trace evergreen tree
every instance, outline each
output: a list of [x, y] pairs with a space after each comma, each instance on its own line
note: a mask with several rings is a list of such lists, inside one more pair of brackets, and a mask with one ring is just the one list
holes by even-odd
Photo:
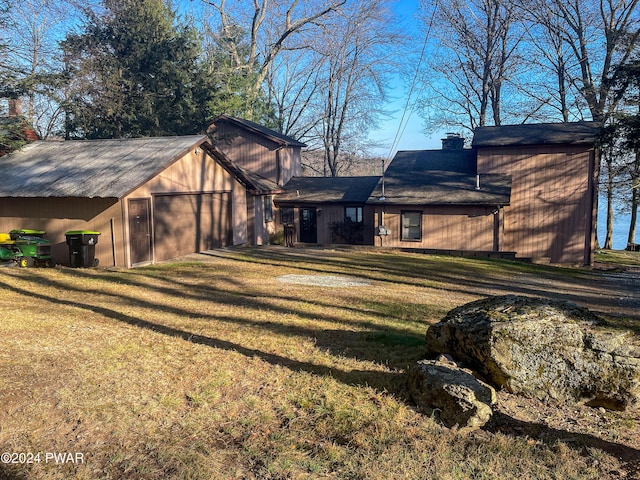
[[175, 12], [162, 0], [104, 0], [105, 14], [91, 18], [80, 35], [69, 35], [63, 45], [67, 61], [67, 71], [70, 80], [67, 110], [67, 137], [106, 138], [191, 134], [203, 130], [202, 117], [194, 100], [197, 95], [199, 72], [198, 59], [199, 49], [194, 30], [177, 24]]

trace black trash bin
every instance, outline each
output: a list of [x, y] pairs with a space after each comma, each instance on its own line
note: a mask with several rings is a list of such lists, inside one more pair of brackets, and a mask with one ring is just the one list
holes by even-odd
[[102, 233], [93, 231], [81, 230], [69, 231], [65, 233], [66, 238], [66, 242], [69, 248], [70, 267], [75, 268], [86, 268], [98, 266], [98, 259], [95, 258], [95, 246], [98, 242], [98, 236]]

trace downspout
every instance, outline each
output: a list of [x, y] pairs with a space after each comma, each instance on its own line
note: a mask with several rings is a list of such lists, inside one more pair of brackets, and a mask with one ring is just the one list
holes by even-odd
[[493, 230], [494, 228], [494, 239], [493, 243], [495, 252], [500, 252], [501, 244], [501, 232], [503, 229], [502, 212], [503, 210], [501, 206], [497, 206], [493, 211], [494, 221]]

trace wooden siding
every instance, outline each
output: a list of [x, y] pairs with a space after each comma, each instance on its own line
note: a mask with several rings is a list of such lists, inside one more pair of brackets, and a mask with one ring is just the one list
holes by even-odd
[[0, 202], [0, 232], [7, 232], [13, 229], [27, 229], [42, 230], [46, 232], [45, 238], [52, 242], [52, 255], [58, 264], [69, 264], [69, 251], [66, 242], [65, 232], [72, 230], [89, 230], [102, 232], [94, 251], [102, 266], [124, 265], [123, 232], [123, 219], [120, 204], [116, 199], [56, 198], [2, 198]]
[[[217, 246], [228, 245], [237, 239], [245, 236], [246, 209], [232, 204], [239, 196], [234, 193], [236, 189], [243, 191], [240, 196], [244, 197], [244, 192], [242, 188], [227, 171], [201, 149], [195, 149], [148, 181], [130, 194], [127, 198], [147, 198], [171, 195], [182, 198], [182, 204], [200, 205], [203, 209], [193, 208], [190, 225], [196, 226], [183, 233], [190, 238], [178, 246], [178, 238], [169, 232], [171, 219], [156, 211], [157, 207], [164, 208], [171, 200], [153, 202], [153, 227], [154, 261], [170, 258]], [[186, 210], [182, 209], [176, 219], [175, 229], [184, 230], [187, 226]], [[129, 235], [128, 226], [125, 224], [127, 239]], [[220, 228], [232, 230], [221, 232]], [[187, 253], [185, 248], [192, 250]], [[161, 222], [156, 226], [155, 221]]]
[[512, 176], [511, 205], [505, 208], [505, 250], [515, 251], [519, 257], [547, 260], [554, 263], [569, 263], [590, 264], [595, 241], [592, 223], [594, 192], [594, 179], [595, 157], [594, 149], [582, 146], [539, 146], [531, 147], [478, 149], [478, 173], [506, 173]]
[[233, 177], [221, 166], [201, 149], [199, 148], [190, 152], [179, 160], [160, 172], [143, 185], [132, 192], [128, 196], [134, 198], [149, 197], [153, 194], [163, 193], [214, 192], [230, 192], [233, 188]]
[[[354, 207], [359, 206], [363, 208], [364, 238], [363, 245], [373, 245], [373, 207], [366, 205], [346, 205], [324, 204], [316, 206], [317, 222], [317, 244], [326, 245], [337, 243], [332, 240], [331, 225], [334, 223], [340, 223], [345, 221], [345, 206]], [[298, 238], [300, 229], [299, 208], [295, 209]], [[312, 207], [303, 207], [306, 208], [314, 208]]]
[[[501, 250], [500, 239], [495, 237], [499, 232], [496, 216], [493, 208], [483, 207], [436, 206], [432, 207], [408, 206], [386, 206], [382, 215], [382, 207], [377, 207], [374, 221], [376, 226], [383, 225], [390, 231], [389, 235], [376, 237], [375, 246], [426, 249], [493, 251]], [[421, 241], [401, 240], [401, 216], [403, 211], [422, 211], [421, 236]]]
[[282, 186], [293, 176], [301, 175], [301, 147], [283, 147], [259, 134], [237, 127], [226, 122], [220, 122], [216, 126], [214, 144], [236, 164], [253, 172]]

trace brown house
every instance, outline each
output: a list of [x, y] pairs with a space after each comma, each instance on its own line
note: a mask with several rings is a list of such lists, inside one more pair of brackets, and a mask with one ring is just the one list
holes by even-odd
[[598, 124], [591, 122], [484, 127], [476, 129], [472, 145], [477, 153], [477, 169], [479, 174], [503, 173], [511, 175], [513, 186], [510, 205], [505, 207], [504, 234], [504, 249], [517, 251], [518, 256], [547, 260], [556, 263], [567, 263], [592, 264], [595, 245], [595, 224], [597, 204], [597, 178], [599, 166], [596, 146], [600, 131]]
[[23, 228], [47, 231], [46, 237], [52, 241], [52, 254], [59, 264], [69, 260], [65, 232], [71, 230], [90, 230], [102, 232], [95, 250], [101, 265], [131, 266], [158, 261], [212, 248], [246, 242], [246, 232], [253, 219], [248, 217], [247, 198], [272, 194], [280, 189], [275, 183], [240, 167], [212, 145], [206, 136], [185, 136], [180, 137], [144, 138], [113, 140], [35, 142], [20, 150], [0, 159], [0, 169], [3, 173], [0, 189], [0, 231]]
[[[252, 177], [254, 182], [261, 183], [265, 181], [276, 187], [270, 190], [263, 187], [262, 193], [249, 192], [245, 202], [249, 218], [256, 219], [248, 224], [245, 232], [236, 232], [235, 243], [249, 243], [257, 245], [267, 244], [271, 235], [276, 232], [275, 215], [273, 207], [273, 195], [282, 191], [281, 187], [293, 177], [301, 175], [301, 150], [306, 144], [250, 121], [220, 114], [211, 124], [208, 131], [214, 145], [236, 165], [239, 170]], [[260, 173], [257, 178], [252, 172]]]
[[[365, 234], [363, 243], [399, 248], [447, 251], [501, 253], [557, 263], [592, 264], [595, 239], [594, 227], [598, 162], [596, 146], [599, 133], [599, 126], [592, 122], [484, 127], [476, 129], [471, 149], [463, 149], [463, 138], [452, 134], [443, 140], [443, 150], [398, 152], [383, 176], [374, 181], [350, 179], [292, 179], [285, 187], [285, 193], [275, 198], [279, 208], [292, 210], [298, 229], [298, 240], [304, 242], [335, 243], [330, 228], [340, 217], [344, 223], [359, 221]], [[351, 190], [358, 195], [346, 195]]]
[[372, 245], [374, 236], [373, 223], [364, 220], [373, 218], [374, 206], [366, 204], [369, 197], [381, 177], [371, 176], [357, 177], [294, 177], [286, 186], [286, 190], [275, 198], [279, 210], [281, 222], [297, 225], [298, 240], [303, 243], [316, 243], [321, 244], [344, 243]]

